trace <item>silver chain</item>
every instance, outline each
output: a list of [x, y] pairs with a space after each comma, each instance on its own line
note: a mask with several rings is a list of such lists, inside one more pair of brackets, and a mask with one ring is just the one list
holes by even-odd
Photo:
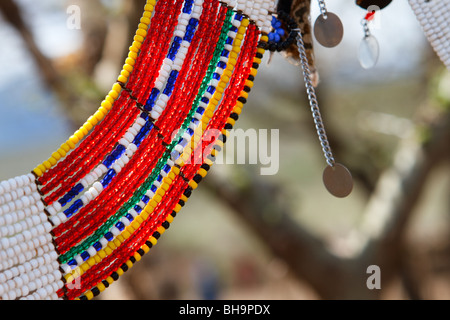
[[327, 10], [326, 5], [324, 0], [318, 0], [319, 5], [321, 14], [324, 19], [327, 19]]
[[325, 129], [319, 107], [313, 84], [312, 85], [311, 74], [302, 36], [299, 29], [295, 29], [297, 32], [297, 44], [299, 51], [299, 55], [301, 62], [305, 84], [307, 94], [318, 137], [319, 138], [326, 161], [331, 167], [334, 167], [335, 161], [330, 147]]
[[363, 26], [364, 34], [364, 38], [370, 37], [371, 35], [370, 29], [369, 28], [368, 23], [366, 19], [362, 19], [361, 24]]

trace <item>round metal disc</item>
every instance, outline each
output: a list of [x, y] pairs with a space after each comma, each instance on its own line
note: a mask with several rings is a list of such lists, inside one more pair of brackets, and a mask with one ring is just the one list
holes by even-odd
[[326, 188], [331, 194], [337, 197], [342, 198], [348, 196], [351, 192], [353, 188], [353, 181], [352, 176], [349, 170], [344, 166], [338, 163], [336, 163], [333, 167], [329, 166], [326, 167], [323, 173], [323, 181]]
[[314, 34], [316, 39], [322, 46], [330, 48], [337, 46], [341, 42], [344, 33], [344, 29], [342, 23], [340, 19], [336, 14], [329, 12], [326, 13], [327, 18], [325, 19], [323, 15], [320, 15], [317, 19], [314, 25]]

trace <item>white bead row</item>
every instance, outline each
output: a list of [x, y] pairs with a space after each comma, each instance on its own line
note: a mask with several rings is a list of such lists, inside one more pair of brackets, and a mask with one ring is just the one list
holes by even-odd
[[44, 244], [37, 247], [34, 243], [35, 249], [31, 251], [27, 251], [11, 258], [10, 257], [3, 259], [0, 263], [0, 271], [4, 271], [14, 267], [25, 263], [30, 260], [43, 255], [50, 252], [54, 251], [53, 243], [49, 242]]
[[38, 290], [43, 288], [48, 285], [55, 284], [59, 286], [53, 291], [55, 292], [63, 286], [59, 264], [53, 254], [46, 254], [43, 256], [32, 260], [18, 267], [15, 267], [0, 274], [0, 296], [4, 299], [15, 299], [21, 297], [25, 297]]
[[27, 174], [29, 175], [16, 176], [18, 177], [13, 178], [3, 181], [0, 182], [0, 196], [2, 195], [21, 188], [30, 185], [30, 183], [35, 181], [35, 177], [31, 174]]
[[63, 287], [62, 277], [57, 260], [58, 256], [52, 243], [52, 237], [50, 233], [52, 226], [48, 221], [47, 216], [44, 212], [44, 206], [38, 193], [34, 175], [30, 174], [0, 182], [0, 200], [2, 204], [0, 208], [0, 298], [4, 300], [31, 297], [42, 299], [47, 298], [57, 298], [56, 291]]
[[[30, 184], [30, 182], [28, 176], [22, 176], [25, 178], [21, 179], [18, 179], [23, 183], [16, 188], [15, 188], [6, 192], [4, 188], [0, 186], [2, 193], [0, 193], [0, 206], [19, 199], [25, 196], [28, 196], [32, 194], [36, 189], [37, 188], [35, 184]], [[2, 210], [1, 207], [0, 208], [0, 210]], [[1, 213], [2, 211], [0, 211], [0, 215]]]
[[[52, 242], [52, 237], [50, 233], [49, 233], [51, 229], [47, 231], [48, 230], [43, 229], [38, 232], [39, 228], [33, 228], [33, 233], [39, 234], [29, 240], [3, 250], [0, 250], [0, 258], [2, 261], [2, 265], [15, 265], [19, 261], [23, 260], [22, 256], [27, 257], [27, 255], [33, 254], [37, 248], [41, 247], [48, 243]], [[0, 265], [0, 270], [3, 270], [1, 266]]]
[[25, 208], [28, 208], [34, 212], [41, 211], [43, 210], [43, 205], [40, 201], [40, 197], [39, 193], [35, 191], [29, 195], [25, 195], [18, 199], [9, 202], [0, 206], [0, 226], [8, 225], [15, 222], [11, 222], [13, 218], [11, 217], [13, 213], [17, 210], [21, 210]]
[[252, 20], [253, 20], [263, 33], [270, 33], [271, 29], [271, 22], [272, 18], [269, 12], [271, 11], [275, 11], [275, 1], [273, 0], [225, 0], [224, 2], [231, 7], [238, 11], [242, 11], [246, 15]]
[[11, 242], [10, 246], [11, 245], [15, 245], [24, 240], [20, 236], [22, 232], [41, 226], [47, 229], [47, 224], [49, 225], [46, 214], [38, 211], [35, 214], [31, 209], [27, 208], [26, 209], [11, 213], [7, 215], [6, 221], [10, 221], [13, 222], [5, 226], [0, 227], [0, 250], [5, 249], [9, 247], [8, 243]]
[[448, 69], [450, 69], [450, 26], [448, 22], [450, 19], [450, 1], [436, 1], [428, 2], [424, 0], [408, 0], [418, 20], [422, 26], [425, 34], [429, 42]]

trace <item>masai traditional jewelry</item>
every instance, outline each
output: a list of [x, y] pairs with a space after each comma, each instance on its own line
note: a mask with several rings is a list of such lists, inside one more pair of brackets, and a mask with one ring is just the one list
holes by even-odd
[[[246, 103], [265, 51], [295, 53], [295, 58], [302, 67], [307, 92], [319, 139], [328, 165], [324, 173], [324, 182], [330, 192], [339, 197], [348, 196], [353, 186], [350, 173], [345, 167], [335, 162], [325, 131], [314, 89], [317, 84], [311, 29], [304, 19], [309, 17], [309, 1], [280, 1], [276, 8], [274, 0], [148, 0], [121, 73], [97, 111], [45, 161], [28, 174], [0, 182], [0, 299], [93, 299], [138, 261], [155, 245], [209, 171]], [[448, 41], [434, 39], [442, 58], [448, 57], [449, 49]], [[414, 8], [429, 6], [422, 1], [411, 1]], [[439, 5], [440, 10], [450, 11], [449, 5]], [[307, 9], [307, 14], [300, 12], [301, 7]], [[434, 32], [439, 27], [432, 23]], [[448, 36], [448, 28], [442, 31]]]

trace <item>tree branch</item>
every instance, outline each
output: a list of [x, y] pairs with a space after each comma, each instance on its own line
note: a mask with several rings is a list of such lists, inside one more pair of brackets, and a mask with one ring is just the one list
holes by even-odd
[[46, 84], [51, 88], [53, 88], [58, 85], [60, 78], [51, 61], [40, 50], [37, 45], [29, 28], [23, 20], [20, 7], [12, 0], [2, 0], [0, 3], [0, 10], [3, 14], [4, 18], [18, 31], [25, 44], [35, 61]]
[[229, 181], [225, 182], [215, 174], [204, 181], [216, 193], [217, 197], [226, 203], [252, 230], [275, 255], [283, 259], [297, 276], [310, 284], [320, 296], [326, 299], [371, 299], [379, 297], [379, 290], [369, 290], [366, 285], [367, 275], [367, 266], [378, 265], [382, 271], [382, 287], [390, 282], [394, 276], [398, 275], [401, 266], [400, 253], [403, 247], [404, 235], [414, 208], [422, 193], [427, 178], [434, 167], [449, 156], [450, 134], [450, 112], [440, 114], [426, 125], [429, 136], [428, 140], [417, 141], [417, 139], [403, 142], [396, 153], [392, 167], [382, 174], [377, 184], [376, 189], [368, 204], [363, 223], [357, 231], [358, 236], [346, 242], [353, 253], [350, 258], [336, 255], [329, 250], [325, 243], [290, 218], [289, 210], [285, 204], [274, 205], [273, 201], [275, 192], [283, 192], [279, 188], [258, 177], [252, 177], [252, 184], [244, 188], [238, 188]]

